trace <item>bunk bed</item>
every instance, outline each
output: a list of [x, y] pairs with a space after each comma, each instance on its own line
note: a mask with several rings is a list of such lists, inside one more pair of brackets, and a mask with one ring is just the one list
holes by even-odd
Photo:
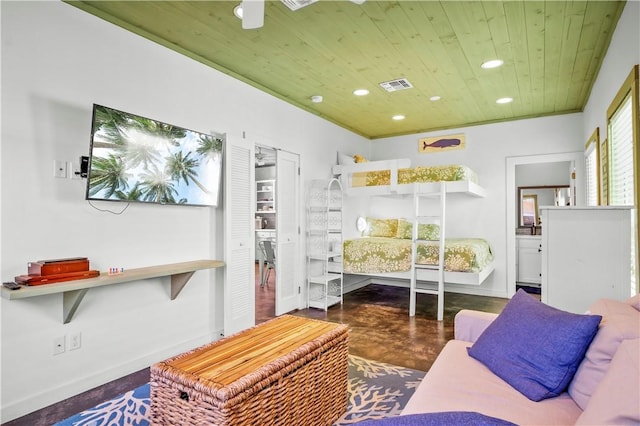
[[333, 176], [339, 176], [345, 195], [350, 196], [405, 195], [411, 195], [415, 193], [428, 194], [436, 194], [440, 189], [439, 182], [445, 181], [446, 193], [460, 193], [471, 196], [478, 197], [486, 197], [486, 191], [479, 185], [476, 173], [465, 165], [418, 166], [411, 168], [409, 159], [398, 159], [339, 165], [333, 166]]
[[[479, 185], [476, 173], [464, 165], [453, 165], [411, 168], [409, 159], [368, 162], [334, 166], [333, 173], [340, 178], [346, 196], [414, 196], [414, 214], [407, 234], [407, 220], [401, 219], [387, 219], [387, 229], [379, 223], [372, 225], [380, 229], [361, 238], [343, 241], [343, 272], [385, 277], [410, 279], [410, 316], [415, 315], [415, 301], [416, 293], [438, 294], [438, 320], [442, 320], [443, 314], [444, 283], [472, 285], [480, 285], [494, 270], [492, 250], [488, 242], [477, 238], [452, 239], [446, 237], [445, 215], [447, 195], [455, 193], [473, 197], [485, 197], [486, 191]], [[421, 199], [434, 198], [439, 204], [439, 214], [425, 217], [421, 212]], [[438, 282], [437, 290], [422, 288], [417, 285], [418, 281]], [[395, 235], [393, 231], [394, 220], [396, 224]], [[424, 229], [432, 230], [425, 234]]]

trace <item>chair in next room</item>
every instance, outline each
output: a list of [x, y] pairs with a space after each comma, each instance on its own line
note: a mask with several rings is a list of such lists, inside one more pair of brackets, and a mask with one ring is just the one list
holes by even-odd
[[266, 262], [266, 269], [264, 269], [261, 279], [261, 286], [268, 285], [268, 281], [270, 274], [271, 270], [275, 270], [275, 255], [271, 241], [266, 240], [259, 243], [263, 252], [265, 256]]

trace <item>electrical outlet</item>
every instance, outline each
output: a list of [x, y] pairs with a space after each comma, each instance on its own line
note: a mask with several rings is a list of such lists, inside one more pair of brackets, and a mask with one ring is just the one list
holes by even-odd
[[69, 335], [69, 343], [68, 345], [69, 351], [80, 349], [81, 345], [81, 332], [77, 332]]
[[82, 178], [81, 175], [81, 167], [79, 162], [69, 161], [67, 163], [67, 168], [69, 172], [69, 178], [71, 179], [75, 179], [79, 180]]
[[61, 337], [54, 338], [53, 345], [53, 355], [57, 355], [65, 352], [65, 336], [61, 336]]
[[53, 176], [57, 178], [66, 178], [67, 176], [67, 164], [65, 161], [59, 160], [54, 160], [54, 164], [53, 165], [54, 169], [53, 172]]

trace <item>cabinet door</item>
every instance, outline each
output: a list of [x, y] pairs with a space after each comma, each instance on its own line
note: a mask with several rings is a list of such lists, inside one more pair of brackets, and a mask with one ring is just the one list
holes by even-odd
[[518, 282], [540, 284], [541, 282], [541, 255], [539, 247], [535, 248], [525, 247], [520, 247], [518, 251]]
[[542, 260], [541, 249], [541, 238], [526, 238], [520, 237], [517, 239], [518, 243], [518, 260], [517, 264], [518, 272], [517, 282], [524, 283], [537, 284], [541, 283]]

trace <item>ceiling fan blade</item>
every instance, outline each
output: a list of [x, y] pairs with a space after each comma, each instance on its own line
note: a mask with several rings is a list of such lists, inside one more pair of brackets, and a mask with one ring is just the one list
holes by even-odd
[[242, 18], [242, 29], [252, 29], [261, 28], [264, 24], [264, 0], [243, 0], [241, 3], [243, 13]]

